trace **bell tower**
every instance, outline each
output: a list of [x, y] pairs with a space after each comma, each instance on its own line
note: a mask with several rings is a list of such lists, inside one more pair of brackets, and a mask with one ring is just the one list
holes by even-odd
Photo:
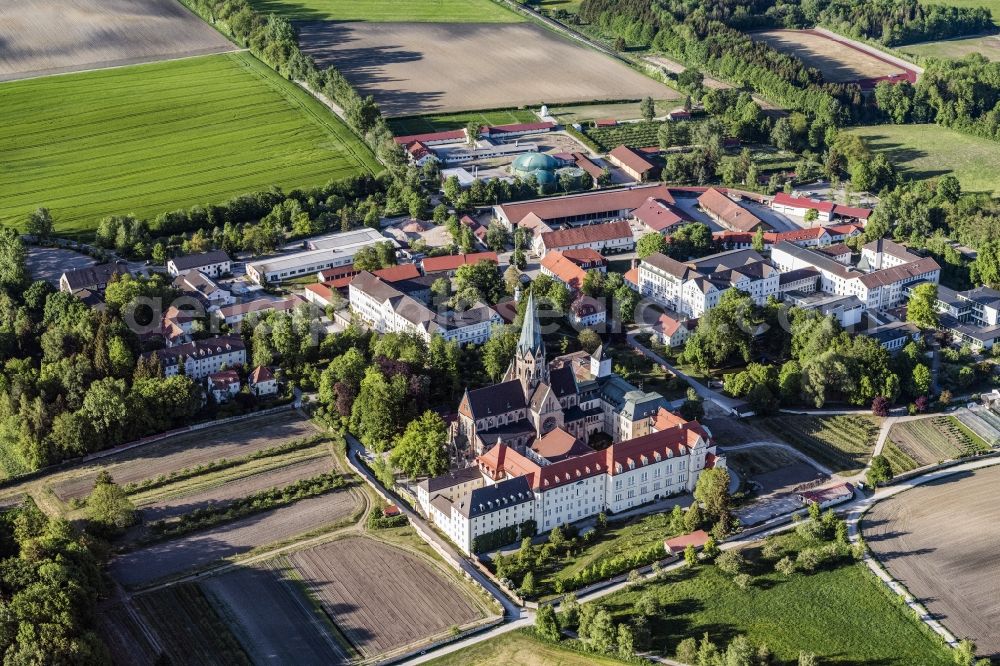
[[541, 382], [548, 382], [549, 376], [544, 347], [533, 294], [529, 292], [524, 319], [514, 357], [505, 376], [505, 380], [517, 379], [521, 382], [526, 394], [535, 388]]

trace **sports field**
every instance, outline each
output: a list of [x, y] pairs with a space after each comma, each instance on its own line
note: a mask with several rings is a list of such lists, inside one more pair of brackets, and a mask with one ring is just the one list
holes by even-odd
[[814, 67], [821, 72], [825, 80], [832, 82], [841, 82], [868, 81], [886, 76], [904, 74], [905, 70], [897, 65], [820, 33], [809, 30], [771, 30], [751, 33], [751, 37], [755, 40], [764, 42], [777, 50], [799, 58], [808, 67]]
[[132, 213], [145, 217], [198, 204], [222, 202], [232, 196], [275, 186], [286, 188], [314, 186], [365, 171], [378, 171], [378, 163], [360, 140], [323, 105], [245, 52], [218, 55], [0, 84], [0, 216], [0, 223], [22, 225], [26, 214], [42, 205], [50, 209], [60, 232], [85, 233], [93, 230], [103, 216]]
[[[900, 46], [899, 49], [905, 53], [917, 56], [941, 58], [961, 58], [974, 53], [981, 54], [992, 61], [1000, 61], [1000, 35], [988, 35], [977, 37], [929, 42]], [[1000, 6], [1000, 0], [996, 3]]]
[[1000, 170], [996, 169], [1000, 161], [1000, 144], [935, 125], [883, 125], [862, 127], [846, 130], [861, 136], [872, 150], [886, 152], [889, 159], [908, 178], [919, 180], [933, 178], [951, 173], [958, 177], [964, 191], [1000, 193]]
[[395, 21], [418, 22], [465, 22], [488, 23], [518, 22], [523, 19], [494, 0], [251, 0], [251, 4], [261, 12], [278, 14], [294, 20], [326, 20], [380, 22]]

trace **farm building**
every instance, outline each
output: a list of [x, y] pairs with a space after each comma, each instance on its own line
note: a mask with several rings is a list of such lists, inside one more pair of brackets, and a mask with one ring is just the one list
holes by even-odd
[[707, 215], [726, 229], [739, 232], [755, 232], [758, 228], [769, 229], [769, 225], [743, 206], [715, 188], [708, 188], [698, 199], [699, 206]]
[[620, 145], [608, 153], [608, 159], [611, 163], [620, 168], [632, 178], [639, 182], [645, 182], [649, 177], [655, 167], [644, 155], [633, 149], [624, 145]]
[[276, 282], [337, 267], [353, 264], [355, 254], [362, 249], [386, 242], [398, 247], [396, 241], [385, 237], [376, 230], [366, 228], [314, 238], [307, 241], [305, 250], [258, 261], [247, 264], [247, 274], [259, 284]]
[[808, 505], [815, 503], [819, 505], [823, 509], [849, 500], [853, 498], [854, 492], [853, 486], [849, 483], [845, 482], [836, 485], [805, 491], [799, 493], [799, 499], [803, 504]]
[[668, 539], [664, 541], [664, 548], [667, 555], [676, 556], [682, 555], [688, 546], [692, 546], [697, 549], [703, 548], [711, 536], [703, 530], [697, 530], [688, 534], [681, 535]]
[[645, 230], [651, 233], [659, 233], [663, 235], [668, 235], [690, 220], [685, 217], [669, 203], [661, 199], [651, 197], [638, 208], [631, 212], [631, 218], [642, 225]]
[[198, 271], [211, 278], [218, 277], [231, 271], [231, 260], [227, 253], [221, 250], [175, 257], [168, 260], [166, 265], [168, 274], [173, 278], [191, 271]]
[[405, 147], [415, 143], [420, 143], [426, 146], [431, 146], [468, 141], [468, 136], [465, 129], [459, 129], [457, 130], [445, 131], [395, 137], [394, 140], [396, 144]]
[[73, 293], [84, 289], [94, 292], [103, 292], [107, 285], [114, 277], [128, 274], [127, 265], [123, 262], [100, 264], [64, 272], [61, 276], [59, 283], [61, 292]]
[[536, 237], [533, 247], [534, 253], [543, 258], [547, 252], [554, 250], [579, 249], [590, 249], [599, 253], [610, 252], [626, 252], [634, 249], [635, 241], [629, 223], [624, 221], [619, 221], [545, 232]]
[[487, 126], [480, 129], [480, 136], [491, 141], [497, 141], [501, 142], [506, 141], [530, 134], [546, 133], [552, 131], [557, 127], [556, 123], [548, 121], [533, 123], [520, 123], [496, 126]]
[[810, 210], [816, 210], [818, 214], [817, 218], [820, 222], [829, 223], [838, 220], [857, 220], [866, 221], [871, 213], [871, 209], [845, 206], [831, 202], [802, 197], [796, 197], [779, 191], [772, 200], [771, 207], [775, 212], [803, 217]]
[[604, 174], [604, 168], [597, 164], [587, 156], [582, 153], [571, 153], [576, 166], [590, 175], [593, 182], [594, 186], [598, 186], [598, 181]]
[[499, 263], [497, 253], [490, 251], [485, 252], [427, 257], [421, 261], [421, 268], [425, 276], [440, 273], [446, 273], [450, 276], [454, 276], [456, 270], [462, 266], [475, 264], [481, 261], [487, 261], [495, 264]]
[[509, 230], [513, 230], [514, 226], [525, 226], [525, 219], [531, 214], [538, 222], [534, 228], [536, 232], [550, 231], [560, 225], [578, 225], [625, 218], [652, 196], [672, 204], [675, 200], [667, 187], [659, 184], [607, 190], [603, 190], [493, 206], [493, 215]]

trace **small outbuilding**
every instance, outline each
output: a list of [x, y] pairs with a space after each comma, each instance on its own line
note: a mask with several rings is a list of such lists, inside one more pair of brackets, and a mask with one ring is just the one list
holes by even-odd
[[668, 556], [681, 555], [689, 545], [694, 546], [698, 550], [702, 549], [710, 537], [708, 533], [703, 530], [697, 530], [688, 534], [678, 536], [664, 541], [664, 547]]

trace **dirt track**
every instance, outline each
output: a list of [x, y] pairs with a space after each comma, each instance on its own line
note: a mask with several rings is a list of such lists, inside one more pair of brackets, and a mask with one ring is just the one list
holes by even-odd
[[375, 540], [361, 537], [349, 537], [295, 553], [289, 559], [305, 580], [308, 587], [330, 617], [364, 656], [371, 657], [423, 640], [448, 629], [479, 619], [482, 615], [473, 602], [454, 584], [443, 575], [417, 557]]
[[357, 505], [357, 496], [349, 490], [338, 490], [217, 527], [128, 553], [113, 560], [110, 566], [110, 573], [125, 586], [142, 586], [163, 578], [208, 565], [218, 560], [244, 553], [258, 547], [288, 539], [337, 522], [350, 515]]
[[315, 434], [317, 430], [297, 412], [288, 412], [253, 418], [185, 434], [127, 451], [117, 456], [99, 459], [92, 465], [59, 475], [57, 480], [51, 484], [54, 492], [63, 501], [86, 496], [92, 490], [95, 477], [100, 470], [107, 469], [118, 484], [139, 481], [224, 458], [237, 458], [299, 438]]
[[347, 23], [311, 22], [299, 25], [302, 48], [322, 66], [334, 64], [363, 95], [373, 94], [387, 116], [417, 115], [430, 113], [599, 100], [639, 99], [648, 95], [658, 99], [676, 97], [675, 91], [635, 71], [615, 59], [579, 45], [534, 24]]
[[257, 663], [292, 664], [307, 666], [345, 663], [349, 660], [343, 648], [328, 636], [321, 616], [292, 581], [282, 581], [279, 573], [261, 565], [237, 570], [205, 580], [201, 585], [206, 594], [228, 619], [231, 629], [246, 650]]
[[229, 51], [236, 48], [214, 29], [174, 0], [10, 0], [0, 3], [0, 81], [146, 62]]
[[982, 656], [1000, 656], [1000, 559], [997, 555], [997, 545], [1000, 541], [1000, 497], [996, 490], [1000, 481], [1000, 467], [992, 467], [972, 473], [966, 473], [921, 486], [879, 503], [867, 515], [862, 526], [864, 539], [893, 576], [902, 583], [956, 636], [974, 639]]
[[756, 40], [765, 42], [777, 50], [800, 58], [806, 66], [815, 68], [821, 72], [825, 80], [832, 82], [848, 82], [861, 81], [906, 73], [904, 68], [849, 45], [813, 31], [797, 30], [772, 30], [752, 33], [751, 37]]

